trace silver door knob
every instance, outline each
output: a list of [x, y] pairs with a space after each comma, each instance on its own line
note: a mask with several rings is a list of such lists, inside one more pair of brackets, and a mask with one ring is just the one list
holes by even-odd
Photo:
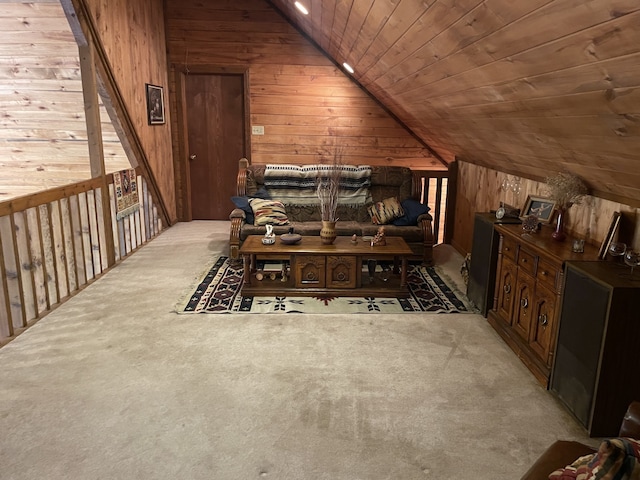
[[189, 157], [190, 160], [195, 160], [197, 156], [196, 154], [191, 154]]

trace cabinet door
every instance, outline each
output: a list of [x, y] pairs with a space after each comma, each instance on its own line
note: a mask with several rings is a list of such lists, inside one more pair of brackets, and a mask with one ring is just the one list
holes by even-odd
[[327, 272], [326, 285], [327, 288], [357, 288], [357, 268], [358, 264], [356, 256], [328, 256], [326, 263]]
[[535, 279], [520, 269], [518, 274], [514, 299], [514, 308], [512, 326], [513, 330], [523, 339], [528, 342], [529, 340], [532, 313], [534, 308]]
[[535, 298], [533, 306], [530, 339], [530, 347], [549, 368], [552, 364], [552, 357], [553, 353], [552, 348], [555, 329], [556, 295], [553, 291], [543, 286], [538, 282], [536, 287]]
[[297, 288], [312, 287], [325, 288], [325, 258], [321, 256], [303, 255], [298, 255], [294, 257], [294, 265], [292, 269], [294, 273], [295, 282], [294, 283]]
[[517, 267], [515, 263], [505, 257], [504, 256], [499, 274], [498, 293], [498, 301], [497, 310], [499, 315], [506, 323], [511, 324], [511, 320], [513, 309], [513, 300], [515, 291], [517, 272]]

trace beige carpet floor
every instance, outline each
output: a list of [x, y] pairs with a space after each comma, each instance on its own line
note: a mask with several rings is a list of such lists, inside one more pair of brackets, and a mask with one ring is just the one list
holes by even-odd
[[[178, 223], [0, 350], [0, 478], [5, 479], [347, 479], [517, 479], [549, 444], [559, 438], [585, 440], [584, 432], [549, 392], [545, 391], [479, 314], [441, 315], [416, 313], [397, 315], [178, 315], [172, 311], [177, 300], [201, 274], [209, 257], [227, 253], [228, 222]], [[460, 255], [448, 246], [437, 246], [436, 259], [459, 284]]]

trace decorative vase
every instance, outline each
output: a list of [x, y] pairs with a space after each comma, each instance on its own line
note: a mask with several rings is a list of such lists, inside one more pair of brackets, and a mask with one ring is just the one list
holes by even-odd
[[336, 221], [326, 221], [322, 220], [322, 227], [320, 233], [321, 243], [325, 245], [329, 245], [333, 244], [336, 238]]
[[565, 216], [568, 211], [564, 208], [559, 208], [558, 210], [556, 227], [554, 231], [551, 236], [553, 240], [560, 241], [564, 241], [566, 237], [564, 230], [564, 226]]

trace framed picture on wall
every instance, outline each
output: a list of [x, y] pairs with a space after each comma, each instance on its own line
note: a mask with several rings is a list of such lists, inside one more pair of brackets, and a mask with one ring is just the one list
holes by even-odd
[[611, 220], [609, 228], [605, 237], [600, 247], [598, 257], [600, 260], [604, 260], [618, 228], [620, 222], [621, 216], [621, 212], [614, 212]]
[[146, 84], [147, 111], [148, 115], [148, 124], [152, 125], [165, 124], [165, 115], [163, 93], [163, 87], [150, 84]]
[[524, 219], [532, 215], [535, 215], [540, 223], [549, 224], [551, 221], [556, 208], [556, 201], [542, 197], [533, 196], [529, 195], [521, 213], [521, 219]]

